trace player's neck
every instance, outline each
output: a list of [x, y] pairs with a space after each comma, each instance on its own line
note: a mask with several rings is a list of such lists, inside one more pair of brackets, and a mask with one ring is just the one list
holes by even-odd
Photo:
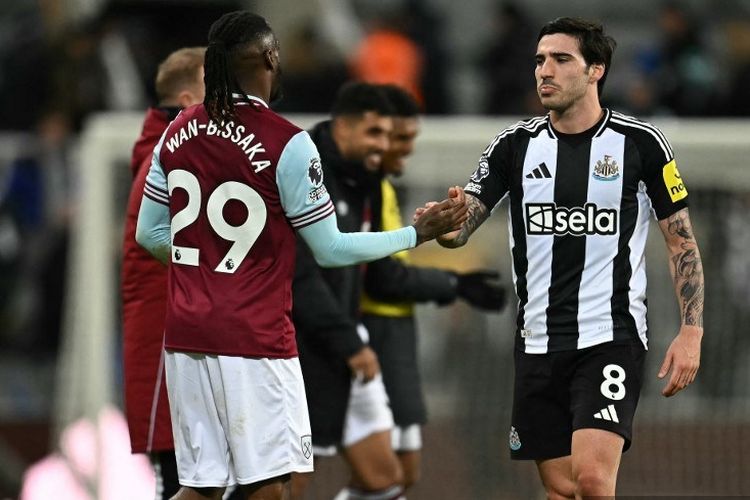
[[243, 75], [238, 75], [238, 84], [244, 94], [257, 97], [261, 99], [266, 103], [270, 103], [271, 86], [271, 82], [266, 80], [266, 79], [254, 77], [251, 78]]
[[566, 134], [575, 134], [583, 132], [594, 126], [600, 119], [603, 113], [603, 110], [598, 100], [582, 99], [563, 111], [552, 110], [550, 114], [552, 125], [556, 131]]

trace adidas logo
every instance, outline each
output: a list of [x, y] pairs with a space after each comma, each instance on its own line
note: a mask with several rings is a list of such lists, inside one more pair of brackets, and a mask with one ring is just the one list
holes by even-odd
[[525, 176], [526, 178], [531, 179], [543, 179], [541, 178], [551, 179], [552, 177], [550, 172], [547, 167], [545, 163], [543, 162], [536, 168], [530, 173]]
[[603, 409], [600, 411], [594, 414], [594, 418], [601, 419], [614, 422], [619, 424], [619, 420], [614, 405], [608, 405], [608, 407]]

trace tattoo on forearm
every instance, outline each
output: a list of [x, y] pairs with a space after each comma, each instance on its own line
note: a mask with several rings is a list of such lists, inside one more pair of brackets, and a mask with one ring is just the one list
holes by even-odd
[[489, 211], [485, 205], [475, 197], [471, 196], [467, 196], [468, 212], [468, 219], [464, 223], [456, 240], [458, 246], [464, 245], [468, 240], [470, 236], [489, 216]]
[[694, 238], [687, 208], [671, 216], [668, 220], [668, 233], [672, 236], [676, 236], [682, 239], [677, 249], [672, 249], [671, 263], [675, 285], [680, 303], [683, 321], [685, 325], [703, 326], [704, 288], [704, 281], [702, 263], [698, 247]]

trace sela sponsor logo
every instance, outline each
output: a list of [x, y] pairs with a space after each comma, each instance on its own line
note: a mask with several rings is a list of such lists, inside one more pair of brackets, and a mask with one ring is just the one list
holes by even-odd
[[686, 197], [688, 194], [687, 190], [682, 180], [675, 161], [673, 160], [663, 167], [662, 175], [665, 185], [669, 193], [672, 202], [676, 202]]
[[558, 207], [553, 203], [530, 203], [525, 205], [526, 209], [526, 227], [528, 235], [564, 235], [569, 234], [573, 236], [592, 235], [616, 235], [618, 226], [618, 213], [616, 209], [599, 208], [596, 204], [589, 203], [581, 207]]
[[603, 181], [613, 181], [620, 177], [619, 167], [616, 161], [612, 157], [611, 155], [604, 155], [604, 159], [596, 162], [592, 175], [595, 179]]

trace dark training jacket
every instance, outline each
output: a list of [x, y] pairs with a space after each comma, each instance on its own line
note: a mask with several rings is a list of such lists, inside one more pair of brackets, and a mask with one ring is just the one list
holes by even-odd
[[[359, 302], [362, 284], [362, 271], [360, 266], [324, 269], [317, 265], [309, 249], [302, 239], [298, 237], [295, 278], [293, 284], [293, 316], [308, 402], [314, 446], [338, 445], [341, 440], [352, 375], [345, 361], [364, 346], [356, 330], [359, 313]], [[331, 121], [326, 121], [315, 126], [309, 133], [320, 152], [325, 184], [336, 210], [339, 230], [343, 232], [361, 232], [366, 213], [377, 214], [379, 210], [371, 205], [372, 193], [377, 191], [379, 179], [367, 172], [362, 163], [343, 160], [331, 136]]]

